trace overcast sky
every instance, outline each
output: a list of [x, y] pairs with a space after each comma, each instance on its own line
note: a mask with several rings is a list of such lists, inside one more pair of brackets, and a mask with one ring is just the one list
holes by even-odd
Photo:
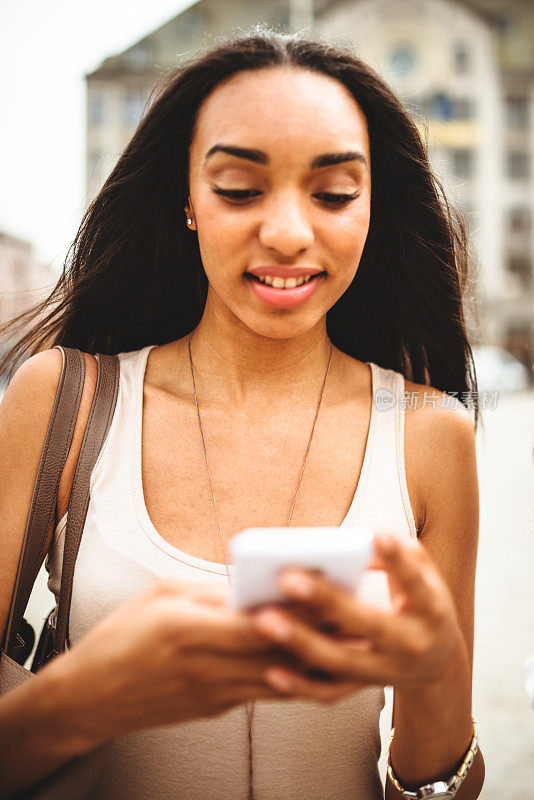
[[192, 4], [193, 0], [28, 0], [0, 0], [0, 230], [28, 240], [34, 245], [37, 257], [59, 269], [80, 222], [83, 208], [85, 184], [85, 89], [84, 74], [96, 68], [105, 57], [121, 51]]

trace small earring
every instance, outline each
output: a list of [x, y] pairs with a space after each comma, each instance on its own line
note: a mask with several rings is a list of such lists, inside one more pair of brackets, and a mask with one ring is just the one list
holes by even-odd
[[191, 225], [192, 221], [192, 219], [191, 218], [187, 218], [187, 224], [190, 225]]

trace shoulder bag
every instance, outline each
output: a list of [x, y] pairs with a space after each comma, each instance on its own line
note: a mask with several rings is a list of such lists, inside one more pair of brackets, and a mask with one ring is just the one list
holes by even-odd
[[[65, 651], [68, 641], [68, 623], [75, 563], [79, 548], [89, 502], [91, 474], [108, 432], [116, 404], [119, 380], [119, 360], [116, 356], [96, 354], [98, 366], [97, 383], [71, 489], [66, 526], [59, 601], [45, 622], [30, 671], [23, 665], [32, 648], [34, 639], [33, 630], [23, 617], [34, 584], [45, 555], [47, 534], [55, 514], [59, 484], [71, 444], [83, 389], [85, 373], [84, 357], [80, 350], [58, 346], [63, 355], [63, 365], [34, 488], [0, 659], [0, 696], [27, 680], [35, 679], [34, 673], [52, 658]], [[22, 795], [27, 800], [82, 800], [87, 797], [105, 763], [106, 748], [102, 747], [82, 757], [73, 759]]]

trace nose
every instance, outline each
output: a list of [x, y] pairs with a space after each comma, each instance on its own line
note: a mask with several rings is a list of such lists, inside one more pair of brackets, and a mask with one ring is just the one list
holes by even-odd
[[292, 194], [274, 199], [266, 206], [265, 213], [260, 229], [260, 241], [265, 248], [275, 250], [281, 255], [287, 258], [291, 258], [309, 248], [314, 240], [313, 228], [307, 212], [301, 201]]

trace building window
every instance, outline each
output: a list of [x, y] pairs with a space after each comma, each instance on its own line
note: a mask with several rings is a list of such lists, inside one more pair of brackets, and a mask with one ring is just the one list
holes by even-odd
[[525, 288], [529, 287], [532, 280], [533, 271], [532, 270], [532, 259], [530, 255], [526, 254], [519, 255], [515, 254], [507, 257], [506, 267], [508, 272], [518, 277]]
[[475, 117], [476, 107], [474, 98], [468, 97], [453, 97], [443, 92], [439, 92], [426, 97], [421, 100], [421, 110], [425, 116], [431, 119], [444, 121], [459, 120], [470, 120]]
[[193, 7], [187, 10], [180, 17], [180, 24], [179, 33], [186, 38], [191, 37], [200, 36], [207, 28], [207, 22], [205, 18], [205, 15], [202, 9]]
[[514, 23], [515, 21], [513, 12], [509, 11], [501, 11], [496, 13], [495, 17], [494, 17], [497, 29], [501, 34], [506, 36], [512, 33], [515, 27]]
[[275, 9], [275, 13], [277, 14], [277, 18], [272, 22], [273, 26], [278, 26], [282, 28], [289, 28], [291, 21], [291, 16], [289, 4], [285, 4], [280, 7]]
[[390, 57], [390, 67], [392, 71], [396, 76], [401, 77], [405, 76], [413, 69], [415, 62], [415, 56], [411, 48], [407, 47], [397, 47], [392, 53]]
[[430, 119], [446, 121], [450, 120], [452, 115], [452, 109], [451, 98], [445, 93], [440, 92], [431, 95], [424, 99], [421, 104], [423, 112]]
[[94, 128], [102, 126], [105, 121], [105, 97], [104, 93], [100, 91], [91, 92], [89, 96], [88, 111], [89, 123], [90, 127]]
[[508, 232], [515, 234], [522, 234], [526, 235], [530, 233], [532, 226], [532, 213], [530, 207], [520, 206], [508, 210]]
[[461, 98], [452, 98], [450, 104], [451, 119], [464, 120], [472, 120], [475, 116], [475, 103], [473, 99], [468, 97]]
[[457, 42], [454, 47], [454, 69], [457, 74], [469, 74], [471, 62], [470, 55], [466, 42]]
[[534, 381], [534, 374], [530, 371], [533, 365], [534, 353], [534, 328], [532, 322], [519, 322], [507, 325], [505, 344], [506, 349], [519, 360], [529, 368], [529, 376], [531, 385]]
[[505, 100], [505, 111], [506, 123], [510, 128], [517, 129], [526, 129], [529, 124], [529, 106], [527, 97], [518, 95], [508, 95]]
[[506, 173], [509, 178], [514, 179], [528, 179], [530, 176], [530, 161], [528, 152], [521, 150], [513, 150], [508, 152], [507, 156]]
[[129, 91], [123, 96], [122, 107], [122, 118], [123, 124], [127, 127], [132, 127], [137, 125], [141, 117], [144, 106], [144, 99], [140, 91]]
[[454, 148], [449, 151], [449, 155], [451, 166], [451, 174], [455, 177], [467, 180], [472, 178], [474, 174], [475, 159], [473, 150], [468, 148]]
[[147, 42], [140, 42], [133, 47], [124, 54], [124, 57], [127, 63], [134, 69], [144, 69], [148, 64], [150, 54]]

